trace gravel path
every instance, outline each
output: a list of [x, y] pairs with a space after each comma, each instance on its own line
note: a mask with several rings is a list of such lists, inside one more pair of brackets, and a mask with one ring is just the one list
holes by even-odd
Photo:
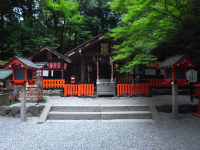
[[[28, 118], [28, 122], [21, 122], [20, 118], [6, 117], [0, 117], [0, 150], [60, 150], [133, 150], [200, 150], [200, 118], [195, 117], [190, 114], [179, 114], [179, 119], [176, 120], [171, 118], [171, 113], [160, 113], [163, 121], [161, 122], [141, 122], [119, 121], [112, 122], [106, 121], [80, 121], [58, 122], [46, 122], [42, 124], [37, 124], [38, 118], [34, 117]], [[121, 98], [97, 98], [93, 99], [89, 98], [84, 99], [75, 97], [71, 98], [67, 97], [48, 97], [48, 101], [45, 105], [114, 105], [157, 105], [171, 104], [171, 95], [157, 95], [159, 96], [129, 98], [125, 97]], [[179, 104], [197, 104], [198, 100], [194, 98], [194, 102], [190, 103], [190, 97], [181, 95], [179, 98]]]
[[164, 121], [160, 123], [158, 122], [144, 122], [140, 123], [136, 122], [114, 122], [92, 121], [81, 121], [54, 123], [46, 122], [42, 124], [37, 124], [38, 117], [28, 118], [28, 122], [21, 122], [19, 118], [0, 117], [0, 150], [70, 150], [200, 150], [200, 119], [192, 116], [191, 114], [184, 115], [180, 115], [178, 120], [171, 119], [171, 114], [161, 113], [161, 115]]
[[[41, 103], [38, 105], [67, 105], [71, 106], [76, 105], [150, 105], [148, 106], [155, 105], [172, 105], [172, 96], [170, 95], [154, 95], [156, 96], [148, 97], [106, 97], [88, 98], [69, 97], [51, 96], [46, 96], [47, 98], [47, 102], [45, 103]], [[190, 96], [188, 95], [179, 95], [178, 98], [178, 104], [198, 104], [198, 99], [194, 98], [193, 97], [193, 102], [190, 102]], [[31, 105], [35, 105], [35, 103], [28, 103], [27, 101], [27, 106]], [[15, 106], [20, 105], [19, 103], [12, 105]]]

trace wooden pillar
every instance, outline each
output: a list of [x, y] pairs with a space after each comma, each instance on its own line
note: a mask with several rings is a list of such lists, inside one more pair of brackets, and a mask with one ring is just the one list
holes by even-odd
[[26, 83], [25, 85], [21, 85], [21, 104], [20, 113], [21, 121], [26, 121], [27, 120], [26, 113]]
[[81, 59], [81, 82], [84, 83], [85, 77], [85, 72], [84, 68], [85, 64], [84, 57], [82, 54]]
[[41, 91], [41, 96], [43, 96], [43, 69], [41, 69], [41, 80], [42, 84]]
[[97, 64], [96, 62], [97, 66], [97, 80], [96, 82], [98, 85], [99, 81], [99, 63], [97, 58]]
[[178, 84], [177, 84], [173, 82], [172, 83], [172, 118], [177, 119], [178, 119]]
[[110, 62], [111, 68], [111, 82], [114, 82], [114, 73], [113, 62]]

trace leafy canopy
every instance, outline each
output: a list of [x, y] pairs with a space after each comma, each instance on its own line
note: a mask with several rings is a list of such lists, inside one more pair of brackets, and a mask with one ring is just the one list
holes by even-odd
[[72, 0], [59, 0], [55, 1], [53, 0], [49, 0], [45, 2], [47, 7], [52, 9], [56, 11], [60, 11], [64, 13], [65, 20], [66, 19], [74, 23], [82, 23], [83, 19], [83, 15], [82, 17], [78, 11], [79, 5], [80, 4], [76, 1]]
[[113, 59], [113, 61], [120, 60], [124, 60], [127, 62], [121, 70], [121, 72], [126, 72], [130, 71], [133, 67], [137, 67], [141, 64], [146, 64], [157, 59], [149, 53], [154, 48], [164, 43], [173, 41], [176, 36], [185, 30], [186, 22], [191, 16], [192, 5], [195, 0], [133, 0], [115, 0], [114, 2], [110, 2], [110, 9], [115, 12], [121, 14], [122, 24], [116, 28], [112, 30], [109, 36], [115, 40], [121, 42], [121, 44], [114, 46], [115, 51], [116, 55]]

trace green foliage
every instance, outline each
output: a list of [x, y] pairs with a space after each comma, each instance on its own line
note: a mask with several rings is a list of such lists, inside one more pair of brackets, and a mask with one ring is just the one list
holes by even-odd
[[55, 96], [55, 93], [50, 93], [50, 96]]
[[11, 108], [5, 108], [5, 113], [6, 115], [10, 113], [11, 112]]
[[40, 102], [45, 103], [46, 103], [47, 99], [47, 97], [43, 96], [41, 96], [39, 100]]
[[79, 7], [79, 6], [78, 2], [77, 2], [73, 0], [59, 0], [55, 1], [53, 0], [49, 0], [45, 2], [47, 8], [49, 8], [55, 11], [61, 12], [64, 13], [64, 18], [68, 20], [69, 22], [76, 23], [82, 23], [83, 19], [83, 15], [82, 17], [78, 11], [77, 11]]
[[[150, 53], [151, 50], [164, 43], [168, 46], [173, 46], [179, 48], [179, 52], [181, 47], [189, 50], [200, 48], [196, 45], [200, 46], [198, 41], [199, 37], [199, 30], [200, 20], [197, 14], [200, 14], [199, 8], [200, 2], [193, 0], [161, 0], [157, 1], [153, 0], [116, 0], [113, 2], [109, 2], [111, 10], [121, 14], [121, 18], [122, 24], [118, 27], [112, 30], [109, 36], [113, 38], [117, 41], [121, 41], [121, 44], [114, 47], [116, 55], [113, 60], [126, 60], [127, 62], [125, 66], [121, 71], [128, 71], [132, 68], [129, 67], [136, 67], [140, 64], [144, 64], [144, 60], [148, 62], [155, 59]], [[141, 60], [137, 58], [133, 59], [135, 57], [142, 57]]]
[[3, 0], [0, 7], [0, 60], [8, 60], [12, 58], [16, 54], [20, 55], [25, 56], [34, 51], [40, 48], [44, 44], [45, 44], [63, 54], [82, 43], [101, 33], [104, 28], [114, 28], [118, 22], [119, 18], [117, 14], [111, 11], [106, 3], [113, 0], [91, 0], [89, 3], [88, 0], [20, 0]]

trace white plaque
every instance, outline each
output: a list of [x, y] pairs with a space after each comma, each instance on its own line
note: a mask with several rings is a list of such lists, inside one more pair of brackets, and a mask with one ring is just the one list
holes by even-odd
[[197, 82], [197, 71], [190, 69], [192, 70], [188, 70], [186, 73], [188, 82]]

